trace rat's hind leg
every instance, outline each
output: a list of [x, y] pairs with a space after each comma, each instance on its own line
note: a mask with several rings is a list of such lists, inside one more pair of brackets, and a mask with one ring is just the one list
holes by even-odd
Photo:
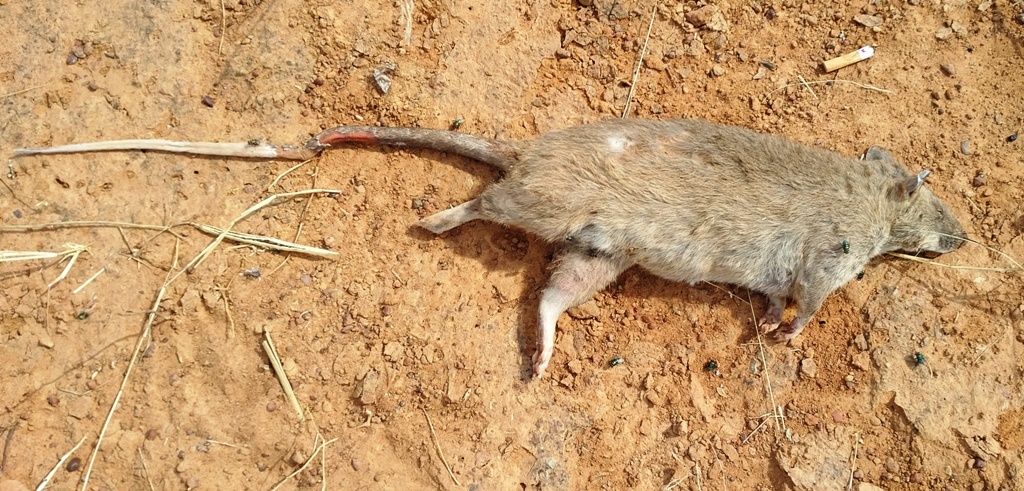
[[797, 305], [797, 317], [790, 323], [784, 323], [777, 329], [773, 333], [773, 337], [777, 342], [785, 343], [797, 337], [808, 323], [812, 317], [820, 308], [824, 300], [831, 291], [826, 287], [822, 287], [820, 284], [810, 285], [803, 284], [795, 297]]
[[549, 283], [542, 295], [539, 308], [539, 321], [537, 349], [533, 357], [533, 377], [538, 378], [542, 376], [552, 358], [557, 319], [567, 309], [585, 302], [597, 292], [616, 279], [620, 273], [633, 264], [628, 258], [605, 255], [592, 256], [583, 250], [571, 249], [556, 261]]
[[476, 219], [485, 218], [481, 213], [480, 206], [480, 199], [476, 198], [452, 208], [447, 209], [424, 218], [416, 224], [436, 234], [450, 230], [463, 224]]
[[759, 326], [762, 330], [763, 334], [774, 330], [780, 326], [785, 305], [785, 298], [776, 296], [769, 295], [768, 298], [769, 302], [769, 306], [765, 314], [760, 320]]

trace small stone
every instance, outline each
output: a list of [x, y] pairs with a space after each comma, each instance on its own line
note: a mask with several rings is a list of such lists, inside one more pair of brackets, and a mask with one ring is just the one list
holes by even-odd
[[204, 95], [202, 99], [202, 104], [206, 106], [211, 108], [214, 107], [215, 102], [214, 98], [208, 95]]
[[86, 45], [84, 41], [80, 40], [76, 40], [73, 45], [72, 50], [72, 54], [78, 58], [83, 59], [87, 57], [88, 53], [91, 49], [86, 50]]
[[871, 367], [871, 362], [869, 353], [865, 352], [861, 352], [853, 355], [852, 362], [853, 366], [863, 371], [868, 371]]
[[363, 464], [361, 460], [357, 458], [352, 458], [350, 464], [353, 469], [354, 470], [358, 472], [362, 470], [363, 466]]
[[899, 474], [900, 469], [898, 463], [895, 459], [890, 457], [886, 460], [885, 467], [887, 471], [893, 474]]
[[718, 6], [708, 5], [686, 13], [685, 16], [686, 20], [696, 27], [701, 27], [707, 24], [711, 19], [714, 14], [719, 12]]
[[833, 411], [831, 415], [834, 423], [838, 424], [842, 424], [845, 420], [845, 416], [842, 412], [842, 411], [837, 409]]
[[555, 55], [556, 59], [563, 59], [570, 58], [571, 56], [571, 52], [563, 48], [560, 48], [555, 51]]
[[725, 73], [725, 69], [719, 64], [715, 64], [712, 68], [709, 73], [710, 76], [715, 77], [720, 77], [724, 75]]
[[858, 24], [865, 27], [872, 28], [879, 26], [883, 23], [883, 19], [877, 16], [862, 14], [854, 16], [853, 20]]
[[804, 358], [800, 363], [800, 373], [801, 377], [806, 378], [816, 378], [816, 364], [814, 360], [810, 358]]
[[53, 394], [52, 394], [47, 397], [47, 402], [51, 407], [55, 407], [59, 405], [60, 403], [60, 399], [57, 395]]
[[972, 180], [972, 185], [975, 187], [979, 187], [984, 186], [987, 182], [987, 177], [983, 172], [979, 172]]
[[145, 439], [149, 441], [153, 441], [159, 437], [159, 430], [155, 428], [151, 428], [146, 431], [145, 435]]
[[302, 465], [306, 460], [306, 458], [300, 449], [293, 452], [291, 458], [291, 462], [295, 465]]
[[51, 337], [47, 333], [43, 333], [37, 341], [40, 346], [50, 349], [54, 348], [54, 343]]
[[940, 65], [940, 70], [946, 75], [950, 77], [954, 77], [955, 75], [955, 69], [954, 65], [950, 64], [944, 64]]
[[875, 426], [882, 426], [882, 422], [881, 419], [874, 415], [872, 415], [869, 419], [872, 425]]
[[953, 30], [948, 27], [942, 27], [935, 31], [935, 37], [940, 40], [944, 40], [949, 38], [953, 34]]
[[600, 311], [595, 300], [592, 299], [578, 306], [569, 309], [565, 312], [571, 317], [578, 320], [583, 320], [596, 318], [600, 316]]
[[72, 65], [76, 64], [79, 60], [80, 59], [73, 54], [69, 54], [67, 58], [66, 59], [66, 64], [68, 65]]
[[199, 479], [195, 477], [190, 477], [185, 480], [185, 482], [186, 488], [190, 490], [191, 489], [195, 489], [199, 487], [200, 483]]
[[385, 345], [383, 354], [388, 361], [397, 362], [401, 360], [403, 356], [404, 352], [404, 347], [400, 343], [396, 342], [390, 342]]
[[267, 403], [266, 408], [267, 412], [275, 412], [278, 406], [276, 401], [271, 401]]
[[579, 375], [583, 370], [582, 362], [577, 359], [568, 363], [568, 368], [570, 372], [574, 375]]
[[980, 458], [975, 458], [974, 461], [973, 467], [977, 469], [983, 469], [985, 468], [987, 464], [985, 460]]
[[312, 285], [313, 281], [311, 275], [307, 274], [302, 274], [299, 278], [301, 283], [303, 283], [303, 285], [308, 286]]

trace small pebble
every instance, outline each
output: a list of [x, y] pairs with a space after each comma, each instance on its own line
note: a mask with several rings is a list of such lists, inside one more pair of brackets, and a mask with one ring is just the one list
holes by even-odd
[[776, 17], [776, 13], [775, 9], [770, 7], [766, 10], [764, 15], [766, 19], [770, 21], [775, 19]]
[[198, 478], [193, 477], [189, 477], [185, 482], [187, 489], [194, 489], [198, 487], [200, 483]]
[[946, 75], [950, 77], [954, 77], [955, 75], [955, 69], [954, 65], [950, 64], [941, 64], [940, 67], [941, 71]]
[[310, 286], [313, 282], [311, 275], [307, 274], [302, 274], [299, 279], [306, 286]]
[[145, 435], [145, 439], [151, 441], [155, 440], [159, 436], [159, 432], [160, 431], [155, 428], [151, 428], [146, 431]]
[[357, 471], [357, 472], [361, 470], [363, 466], [362, 461], [356, 458], [352, 458], [351, 462], [350, 463], [353, 470]]
[[291, 457], [291, 462], [295, 465], [302, 465], [306, 461], [306, 457], [304, 455], [300, 450], [296, 450]]
[[277, 402], [275, 401], [271, 401], [267, 403], [266, 408], [267, 412], [272, 412], [276, 410], [277, 408]]
[[970, 143], [969, 140], [965, 140], [960, 143], [960, 147], [961, 153], [968, 156], [973, 155], [973, 153], [969, 148]]
[[78, 457], [73, 457], [66, 465], [66, 470], [69, 472], [74, 472], [80, 469], [81, 463], [81, 459]]
[[845, 417], [841, 411], [837, 409], [833, 411], [831, 415], [834, 423], [839, 424], [843, 423], [845, 421]]
[[23, 212], [19, 209], [17, 209], [13, 211], [13, 214], [15, 218], [22, 218], [23, 214]]
[[60, 398], [56, 395], [55, 394], [51, 394], [51, 395], [47, 397], [47, 402], [50, 406], [54, 407], [58, 406], [60, 402]]
[[1006, 139], [1007, 142], [1011, 143], [1016, 141], [1018, 136], [1017, 133], [1016, 133], [1009, 135]]
[[975, 187], [979, 187], [984, 186], [987, 182], [987, 176], [983, 173], [979, 172], [972, 180], [972, 185]]
[[202, 104], [208, 107], [214, 107], [215, 101], [215, 99], [208, 95], [207, 95], [202, 98]]
[[80, 59], [73, 54], [69, 54], [66, 60], [66, 64], [68, 65], [72, 65], [76, 64], [79, 60]]
[[985, 468], [987, 464], [985, 460], [980, 458], [975, 458], [974, 461], [973, 467], [977, 469], [983, 469]]

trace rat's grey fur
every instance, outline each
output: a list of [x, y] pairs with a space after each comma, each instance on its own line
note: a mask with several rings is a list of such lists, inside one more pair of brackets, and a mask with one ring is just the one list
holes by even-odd
[[[789, 340], [796, 336], [830, 293], [854, 277], [874, 256], [896, 250], [947, 253], [959, 247], [965, 232], [948, 208], [922, 184], [925, 174], [911, 175], [885, 152], [873, 146], [863, 161], [744, 129], [696, 121], [611, 120], [545, 134], [529, 142], [518, 142], [508, 158], [499, 160], [507, 175], [475, 199], [421, 220], [420, 225], [439, 234], [475, 218], [523, 228], [551, 242], [567, 244], [565, 253], [558, 260], [540, 306], [540, 334], [533, 372], [541, 376], [552, 355], [555, 320], [565, 309], [585, 301], [634, 264], [667, 279], [695, 283], [703, 281], [730, 283], [765, 293], [771, 302], [763, 323], [768, 330], [779, 326], [786, 298], [797, 303], [797, 318], [776, 331], [776, 339]], [[482, 143], [471, 146], [478, 153]]]

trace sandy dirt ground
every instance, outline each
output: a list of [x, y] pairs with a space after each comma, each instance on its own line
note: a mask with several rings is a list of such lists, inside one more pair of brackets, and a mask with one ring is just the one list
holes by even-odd
[[[692, 489], [1023, 490], [1024, 486], [1024, 303], [1019, 273], [941, 267], [884, 256], [828, 299], [812, 325], [791, 345], [759, 348], [752, 318], [764, 312], [764, 297], [727, 285], [678, 285], [635, 269], [561, 320], [553, 363], [545, 379], [528, 381], [539, 295], [554, 248], [528, 233], [475, 222], [437, 238], [412, 226], [417, 219], [471, 198], [500, 175], [483, 164], [439, 152], [372, 147], [333, 149], [285, 175], [294, 163], [133, 152], [7, 158], [0, 181], [0, 250], [59, 252], [76, 243], [89, 248], [51, 288], [68, 261], [44, 259], [0, 263], [0, 436], [3, 491], [35, 487], [76, 443], [84, 441], [48, 482], [55, 489], [93, 489], [270, 489], [293, 474], [280, 489]], [[951, 208], [975, 240], [1024, 260], [1024, 141], [1011, 141], [1024, 127], [1024, 4], [1001, 0], [820, 1], [787, 0], [703, 3], [632, 0], [527, 0], [523, 2], [310, 0], [109, 1], [0, 0], [7, 41], [0, 46], [0, 156], [17, 148], [119, 138], [296, 143], [340, 123], [447, 128], [461, 118], [461, 132], [523, 140], [554, 129], [621, 115], [653, 11], [654, 19], [630, 108], [631, 118], [696, 118], [738, 125], [857, 156], [873, 143], [887, 148], [912, 170], [933, 169], [929, 185]], [[182, 223], [224, 226], [271, 194], [319, 188], [333, 191], [266, 206], [233, 228], [337, 252], [330, 260], [225, 242], [190, 273], [175, 275], [214, 238]], [[1005, 268], [1009, 261], [976, 245], [938, 259], [946, 265]], [[300, 422], [261, 345], [270, 331], [305, 419]], [[819, 63], [868, 44], [876, 47], [874, 58], [827, 75]], [[384, 95], [372, 75], [391, 66], [392, 85]], [[128, 225], [176, 226], [167, 233]], [[126, 224], [71, 226], [87, 220]]]

